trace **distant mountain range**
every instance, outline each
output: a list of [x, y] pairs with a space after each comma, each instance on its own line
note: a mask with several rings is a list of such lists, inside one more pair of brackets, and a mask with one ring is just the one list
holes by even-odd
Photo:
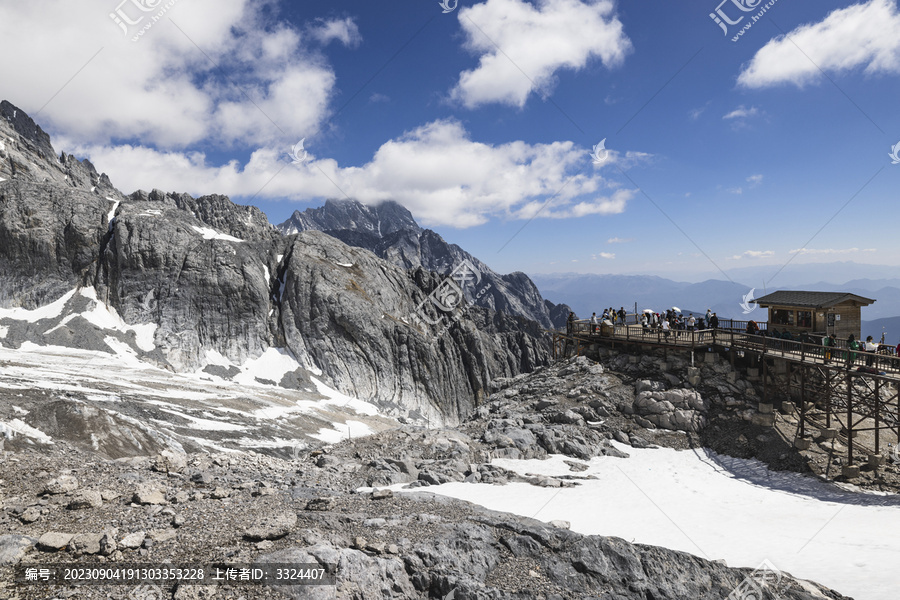
[[704, 312], [709, 308], [723, 318], [766, 320], [764, 309], [757, 309], [746, 315], [742, 306], [745, 296], [753, 289], [754, 298], [779, 289], [790, 289], [824, 291], [844, 291], [875, 299], [875, 303], [863, 309], [863, 334], [880, 338], [883, 326], [887, 342], [894, 343], [900, 339], [900, 278], [858, 279], [849, 280], [842, 284], [821, 281], [774, 287], [762, 290], [749, 285], [714, 279], [696, 283], [679, 282], [655, 276], [638, 275], [634, 276], [575, 274], [552, 274], [548, 275], [533, 275], [532, 279], [545, 297], [554, 302], [565, 302], [581, 317], [586, 317], [595, 311], [600, 312], [605, 307], [624, 307], [629, 311], [633, 311], [636, 302], [639, 311], [648, 308], [658, 311], [675, 305], [685, 310]]

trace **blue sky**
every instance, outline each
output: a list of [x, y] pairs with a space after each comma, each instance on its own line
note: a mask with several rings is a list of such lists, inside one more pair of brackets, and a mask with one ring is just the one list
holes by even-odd
[[[197, 194], [221, 193], [262, 208], [274, 224], [329, 197], [354, 197], [370, 204], [390, 197], [406, 205], [419, 220], [502, 272], [650, 273], [687, 280], [692, 274], [752, 266], [833, 261], [897, 265], [898, 241], [894, 226], [900, 169], [888, 156], [900, 139], [900, 11], [895, 0], [856, 2], [716, 0], [680, 4], [565, 0], [464, 2], [445, 14], [436, 0], [396, 0], [390, 3], [163, 0], [46, 0], [0, 5], [0, 47], [9, 59], [0, 64], [0, 95], [29, 112], [53, 136], [56, 149], [89, 158], [125, 192], [153, 188]], [[734, 24], [726, 35], [709, 15], [717, 10]], [[609, 153], [596, 165], [589, 153], [603, 138]], [[293, 165], [290, 151], [303, 138], [306, 160]], [[731, 38], [765, 8], [765, 13], [734, 42]]]

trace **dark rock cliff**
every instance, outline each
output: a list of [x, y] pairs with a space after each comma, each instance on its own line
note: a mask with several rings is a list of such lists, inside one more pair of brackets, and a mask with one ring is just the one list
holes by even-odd
[[375, 206], [368, 206], [352, 200], [328, 200], [323, 207], [294, 212], [291, 218], [277, 227], [282, 233], [289, 234], [309, 230], [323, 231], [350, 245], [368, 249], [380, 257], [405, 269], [423, 268], [446, 276], [466, 261], [477, 270], [479, 279], [490, 284], [490, 289], [480, 298], [468, 298], [479, 306], [532, 320], [549, 329], [564, 327], [570, 309], [564, 305], [556, 305], [545, 300], [528, 276], [520, 272], [501, 275], [455, 244], [450, 244], [434, 231], [421, 228], [408, 210], [395, 202], [387, 201]]
[[[59, 314], [32, 323], [0, 317], [0, 331], [8, 329], [0, 343], [16, 347], [25, 341], [79, 347], [90, 337], [90, 349], [109, 351], [111, 335], [140, 357], [165, 368], [190, 372], [212, 368], [227, 372], [222, 359], [238, 366], [272, 348], [284, 349], [297, 361], [299, 373], [283, 382], [290, 386], [316, 375], [340, 391], [378, 405], [391, 413], [453, 424], [471, 412], [492, 378], [512, 376], [549, 362], [549, 341], [537, 323], [471, 305], [461, 298], [438, 306], [430, 296], [445, 279], [423, 270], [409, 271], [316, 230], [283, 237], [257, 208], [234, 205], [228, 198], [216, 195], [193, 198], [185, 194], [140, 191], [126, 197], [109, 189], [90, 163], [66, 157], [59, 163], [46, 135], [22, 112], [4, 103], [0, 139], [8, 140], [4, 150], [17, 166], [0, 185], [0, 309], [41, 307], [79, 289]], [[99, 326], [77, 316], [90, 309], [92, 300], [125, 323], [115, 331], [87, 334], [80, 330]], [[411, 225], [389, 207], [382, 210], [387, 229]], [[140, 343], [131, 329], [149, 325], [152, 339]], [[367, 214], [361, 214], [340, 216], [358, 224]]]

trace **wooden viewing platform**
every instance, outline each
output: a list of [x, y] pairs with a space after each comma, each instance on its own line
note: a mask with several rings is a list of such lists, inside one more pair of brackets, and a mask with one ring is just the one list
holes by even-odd
[[[882, 434], [886, 434], [896, 444], [900, 437], [900, 358], [892, 353], [871, 353], [847, 348], [846, 340], [838, 340], [835, 347], [827, 348], [819, 344], [746, 333], [747, 321], [721, 319], [719, 328], [700, 330], [671, 329], [668, 333], [636, 324], [637, 315], [630, 315], [626, 322], [612, 326], [580, 320], [570, 323], [568, 332], [553, 332], [553, 358], [565, 357], [573, 352], [580, 355], [591, 345], [649, 347], [690, 353], [693, 366], [696, 352], [701, 351], [704, 356], [724, 356], [735, 368], [738, 361], [750, 380], [762, 380], [763, 400], [760, 406], [760, 413], [770, 412], [779, 405], [784, 413], [797, 413], [798, 426], [795, 444], [799, 449], [808, 449], [810, 428], [816, 430], [822, 439], [838, 439], [847, 446], [847, 463], [842, 472], [849, 477], [858, 476], [858, 467], [854, 465], [854, 447], [868, 454], [870, 466], [876, 468], [884, 462]], [[871, 432], [868, 445], [857, 439], [861, 432]], [[759, 323], [764, 332], [766, 323]]]

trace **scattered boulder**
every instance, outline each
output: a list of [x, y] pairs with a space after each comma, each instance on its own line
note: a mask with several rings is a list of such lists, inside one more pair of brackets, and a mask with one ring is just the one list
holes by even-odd
[[143, 484], [138, 486], [133, 495], [133, 502], [142, 505], [160, 505], [166, 503], [165, 495], [164, 491], [150, 484]]
[[128, 549], [136, 549], [141, 547], [146, 536], [145, 531], [138, 531], [127, 535], [120, 540], [118, 544], [120, 547]]
[[67, 508], [71, 510], [78, 510], [94, 508], [100, 508], [103, 504], [103, 500], [100, 492], [92, 490], [79, 490], [68, 503]]
[[182, 473], [187, 467], [187, 457], [183, 454], [177, 453], [170, 450], [163, 450], [160, 454], [155, 457], [153, 465], [153, 470], [164, 473]]
[[32, 523], [41, 519], [42, 513], [41, 507], [37, 506], [33, 506], [28, 508], [19, 516], [20, 520], [24, 523]]
[[106, 535], [103, 533], [81, 533], [74, 536], [68, 544], [68, 550], [76, 554], [99, 554], [101, 551], [101, 543]]
[[46, 493], [56, 495], [74, 492], [80, 486], [77, 478], [71, 475], [63, 475], [47, 482], [46, 487]]
[[73, 534], [58, 532], [47, 532], [41, 536], [37, 542], [38, 549], [46, 551], [58, 551], [68, 546], [75, 534]]
[[26, 553], [38, 543], [37, 539], [27, 536], [11, 534], [0, 536], [0, 567], [15, 565], [24, 557]]
[[283, 537], [289, 534], [297, 524], [297, 515], [292, 512], [285, 512], [263, 517], [251, 527], [244, 531], [244, 537], [251, 541], [275, 540]]

